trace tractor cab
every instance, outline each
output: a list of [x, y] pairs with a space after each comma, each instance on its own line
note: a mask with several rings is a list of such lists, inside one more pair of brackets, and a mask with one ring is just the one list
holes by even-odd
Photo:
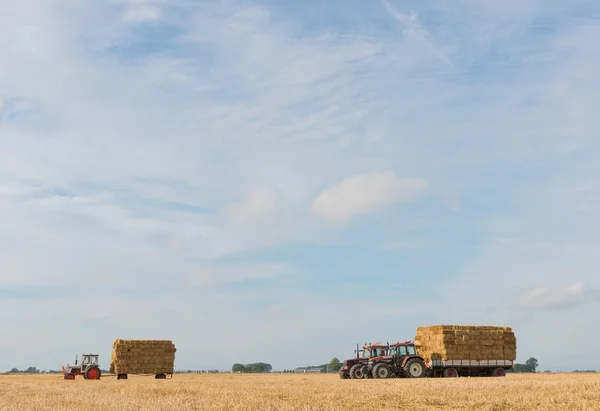
[[388, 345], [377, 342], [373, 344], [369, 343], [364, 345], [363, 358], [367, 359], [379, 357], [387, 355], [388, 351]]
[[403, 342], [397, 342], [389, 346], [389, 355], [393, 356], [398, 359], [403, 360], [407, 356], [416, 355], [416, 350], [413, 341], [405, 341]]
[[98, 357], [100, 357], [96, 354], [83, 354], [82, 356], [81, 367], [81, 371], [84, 372], [90, 367], [93, 366], [98, 366], [99, 362], [98, 361]]

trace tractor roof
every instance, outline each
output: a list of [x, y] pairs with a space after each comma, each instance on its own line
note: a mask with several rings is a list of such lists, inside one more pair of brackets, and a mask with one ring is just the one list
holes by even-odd
[[401, 341], [399, 341], [390, 345], [391, 346], [397, 347], [398, 346], [403, 346], [414, 345], [414, 342], [409, 340], [405, 341], [399, 342]]
[[375, 342], [377, 343], [372, 343], [366, 344], [362, 347], [365, 349], [374, 348], [383, 348], [387, 347], [387, 344], [383, 344], [380, 342]]

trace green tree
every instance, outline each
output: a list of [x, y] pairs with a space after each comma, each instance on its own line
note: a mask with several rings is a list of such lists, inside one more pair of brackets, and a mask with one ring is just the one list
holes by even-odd
[[341, 369], [342, 365], [340, 361], [337, 357], [334, 357], [330, 362], [328, 366], [329, 370], [334, 371], [338, 371]]
[[536, 358], [532, 357], [531, 357], [526, 361], [525, 365], [529, 368], [530, 372], [536, 372], [536, 370], [538, 366], [538, 361]]
[[242, 373], [246, 371], [246, 370], [243, 364], [237, 363], [232, 366], [232, 372], [242, 372]]

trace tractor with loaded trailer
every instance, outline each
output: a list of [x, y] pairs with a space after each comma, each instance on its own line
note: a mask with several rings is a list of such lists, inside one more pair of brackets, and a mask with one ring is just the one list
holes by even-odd
[[78, 358], [76, 357], [74, 365], [67, 364], [62, 366], [62, 373], [65, 380], [74, 380], [77, 375], [83, 376], [84, 379], [98, 380], [101, 376], [101, 371], [98, 364], [98, 354], [91, 354], [82, 354], [81, 364], [78, 364]]
[[422, 357], [417, 354], [413, 341], [404, 341], [392, 344], [388, 344], [384, 355], [371, 357], [368, 361], [367, 368], [363, 373], [377, 379], [392, 378], [422, 378], [427, 376], [427, 367], [425, 362]]
[[368, 362], [370, 358], [385, 355], [388, 347], [380, 342], [376, 342], [375, 344], [364, 344], [362, 349], [359, 349], [358, 343], [355, 352], [357, 357], [344, 360], [343, 365], [339, 372], [340, 379], [352, 379], [373, 378], [369, 375], [365, 375], [365, 371], [367, 371]]

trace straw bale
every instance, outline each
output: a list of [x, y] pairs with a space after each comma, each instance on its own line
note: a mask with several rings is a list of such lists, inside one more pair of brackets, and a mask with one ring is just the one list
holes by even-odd
[[171, 340], [127, 340], [117, 339], [113, 344], [113, 351], [111, 357], [111, 372], [119, 374], [144, 374], [173, 373], [176, 349]]
[[432, 359], [453, 360], [516, 360], [516, 338], [510, 327], [457, 325], [436, 325], [434, 326], [422, 326], [417, 328], [417, 334], [415, 338], [415, 345], [419, 353], [428, 361]]

